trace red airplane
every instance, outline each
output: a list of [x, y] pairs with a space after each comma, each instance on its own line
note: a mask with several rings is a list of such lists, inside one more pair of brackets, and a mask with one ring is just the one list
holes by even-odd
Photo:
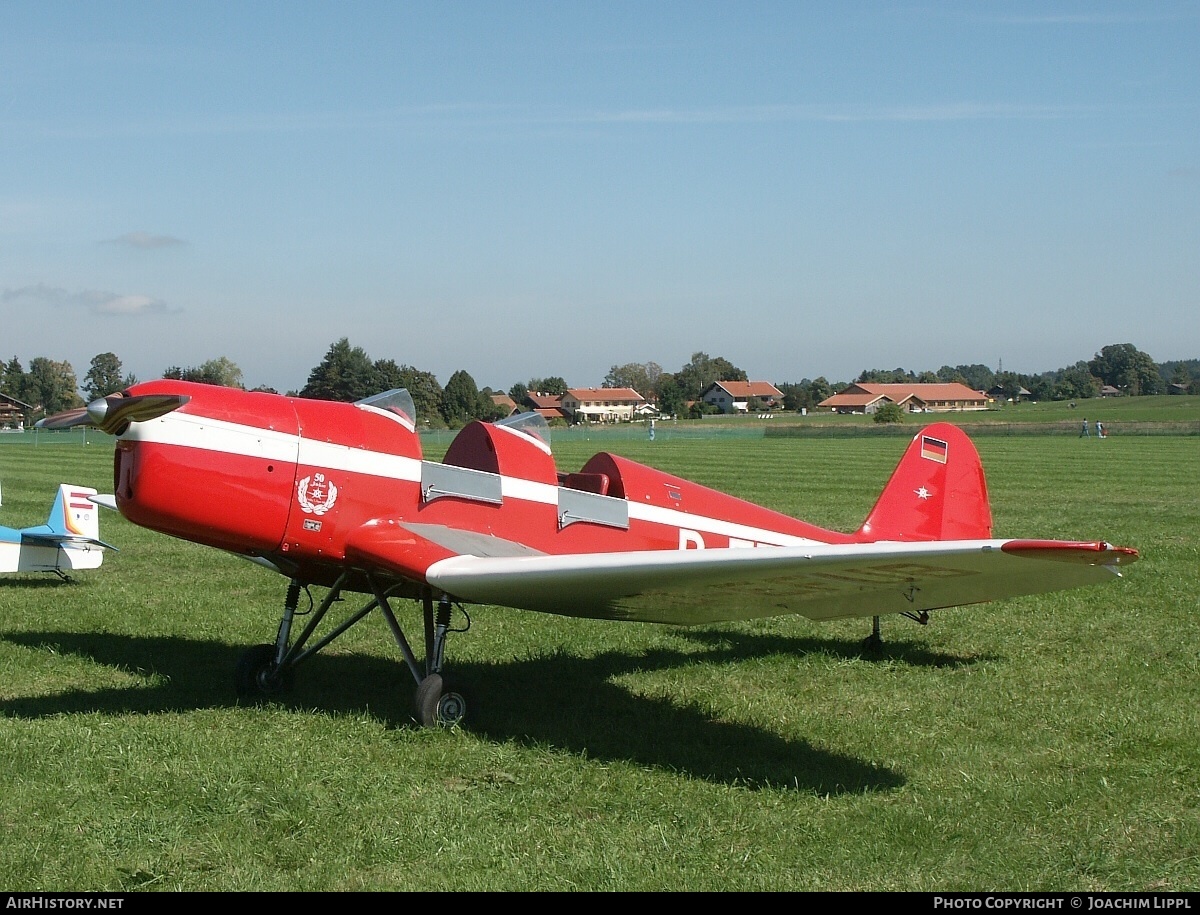
[[[441, 462], [424, 460], [412, 398], [398, 389], [353, 404], [321, 401], [163, 379], [138, 385], [37, 424], [49, 430], [87, 423], [115, 436], [115, 507], [133, 524], [250, 558], [290, 579], [276, 640], [245, 652], [235, 673], [240, 696], [267, 698], [288, 688], [295, 668], [378, 607], [416, 681], [416, 717], [423, 725], [452, 725], [464, 719], [466, 702], [443, 678], [444, 655], [455, 608], [470, 622], [464, 605], [495, 605], [570, 616], [689, 625], [798, 613], [814, 620], [873, 616], [877, 643], [880, 615], [898, 613], [926, 623], [929, 611], [1110, 581], [1138, 557], [1137, 550], [1101, 542], [994, 538], [983, 466], [970, 439], [955, 425], [938, 421], [916, 434], [862, 526], [852, 534], [830, 531], [610, 453], [597, 453], [575, 473], [557, 470], [544, 420], [533, 412], [495, 423], [471, 422], [456, 435]], [[413, 600], [423, 609], [424, 657], [419, 663], [391, 607], [395, 599]], [[365, 605], [318, 638], [315, 632], [345, 591], [366, 595]], [[301, 632], [292, 632], [302, 590], [317, 606]], [[326, 589], [318, 604], [308, 588]]]

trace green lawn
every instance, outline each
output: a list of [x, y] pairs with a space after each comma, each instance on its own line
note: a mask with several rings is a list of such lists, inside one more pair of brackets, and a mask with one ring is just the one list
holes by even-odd
[[[792, 617], [697, 629], [579, 620], [487, 607], [472, 608], [473, 627], [449, 643], [448, 665], [471, 698], [469, 727], [450, 731], [418, 728], [410, 718], [412, 685], [382, 620], [372, 617], [302, 668], [288, 701], [265, 707], [239, 707], [231, 673], [243, 648], [275, 637], [285, 580], [235, 557], [154, 534], [106, 511], [100, 534], [121, 549], [70, 584], [32, 575], [0, 578], [0, 882], [8, 891], [263, 890], [1196, 890], [1200, 885], [1200, 537], [1199, 437], [1115, 435], [1103, 443], [1066, 436], [1010, 435], [977, 439], [988, 472], [997, 536], [1099, 538], [1139, 548], [1143, 558], [1114, 584], [937, 613], [926, 628], [898, 617], [884, 619], [882, 657], [860, 655], [869, 620], [819, 624]], [[571, 471], [603, 447], [833, 528], [853, 529], [865, 516], [905, 445], [903, 438], [799, 439], [728, 436], [648, 440], [554, 438], [559, 467]], [[111, 490], [111, 443], [51, 444], [0, 446], [1, 524], [41, 524], [60, 479]]]

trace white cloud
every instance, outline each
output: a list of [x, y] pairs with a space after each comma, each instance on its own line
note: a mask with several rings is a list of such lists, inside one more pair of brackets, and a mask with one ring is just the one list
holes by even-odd
[[140, 315], [150, 313], [159, 313], [167, 311], [165, 303], [144, 295], [122, 295], [120, 296], [110, 296], [102, 300], [97, 300], [92, 306], [92, 311], [98, 314], [127, 316], [128, 315]]
[[96, 315], [124, 317], [168, 313], [178, 310], [169, 308], [165, 302], [147, 295], [131, 294], [120, 294], [99, 290], [84, 290], [73, 292], [61, 288], [39, 284], [35, 285], [5, 290], [0, 295], [0, 300], [24, 307], [42, 307], [82, 309]]
[[104, 243], [115, 245], [140, 249], [153, 249], [178, 246], [187, 244], [182, 240], [171, 236], [157, 234], [141, 231], [134, 231], [110, 240]]

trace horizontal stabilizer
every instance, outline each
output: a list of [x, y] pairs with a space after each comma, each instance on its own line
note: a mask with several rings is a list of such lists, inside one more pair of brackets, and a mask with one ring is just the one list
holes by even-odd
[[119, 552], [118, 548], [106, 542], [99, 539], [77, 535], [46, 533], [41, 533], [34, 529], [30, 529], [22, 532], [21, 543], [29, 545], [57, 547], [74, 545], [95, 547]]

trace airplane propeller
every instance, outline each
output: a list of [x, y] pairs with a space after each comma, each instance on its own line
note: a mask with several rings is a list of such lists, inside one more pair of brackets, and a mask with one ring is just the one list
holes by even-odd
[[128, 396], [117, 393], [91, 401], [87, 406], [66, 411], [45, 418], [35, 423], [35, 427], [50, 430], [60, 430], [82, 425], [90, 425], [110, 435], [117, 435], [131, 422], [145, 421], [156, 418], [177, 409], [191, 399], [185, 395], [152, 394]]

